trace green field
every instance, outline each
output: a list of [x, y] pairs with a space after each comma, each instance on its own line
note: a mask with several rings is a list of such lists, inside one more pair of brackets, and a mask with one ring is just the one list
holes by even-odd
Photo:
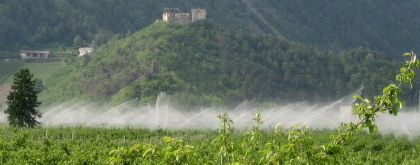
[[[319, 164], [315, 161], [329, 161], [324, 164], [418, 164], [420, 157], [418, 150], [420, 146], [420, 140], [416, 138], [409, 140], [406, 136], [399, 137], [392, 135], [382, 135], [375, 133], [371, 134], [360, 132], [351, 140], [342, 146], [339, 153], [332, 155], [316, 155], [314, 146], [323, 144], [329, 139], [329, 135], [336, 132], [332, 130], [308, 130], [303, 134], [287, 129], [280, 132], [265, 130], [248, 130], [236, 131], [220, 140], [221, 134], [216, 130], [153, 130], [127, 127], [123, 128], [97, 128], [75, 127], [62, 127], [27, 129], [15, 129], [3, 126], [0, 133], [0, 164], [7, 164], [200, 164], [306, 164]], [[324, 156], [326, 159], [317, 159]], [[304, 144], [294, 140], [300, 140]]]
[[53, 73], [58, 69], [64, 66], [62, 62], [61, 61], [51, 62], [25, 62], [18, 60], [11, 60], [9, 61], [0, 61], [0, 84], [5, 83], [12, 83], [13, 79], [13, 75], [21, 68], [25, 67], [29, 69], [32, 74], [34, 74], [34, 78], [44, 80], [46, 79]]
[[24, 63], [20, 61], [16, 61], [12, 60], [14, 61], [0, 61], [0, 84], [3, 83], [9, 83], [8, 80], [11, 79], [12, 79], [14, 73], [18, 70], [23, 67]]

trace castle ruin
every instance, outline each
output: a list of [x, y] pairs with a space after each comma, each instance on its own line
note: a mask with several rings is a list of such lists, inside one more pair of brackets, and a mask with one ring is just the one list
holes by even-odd
[[175, 22], [179, 23], [186, 24], [199, 20], [207, 19], [206, 18], [206, 9], [194, 8], [191, 9], [191, 13], [184, 12], [182, 11], [178, 8], [164, 8], [163, 19], [163, 21], [168, 22]]

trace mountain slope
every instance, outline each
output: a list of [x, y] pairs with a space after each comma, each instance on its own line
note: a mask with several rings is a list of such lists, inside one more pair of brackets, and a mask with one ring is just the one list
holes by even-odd
[[262, 1], [253, 1], [254, 6], [261, 6], [258, 10], [277, 29], [287, 38], [305, 43], [316, 45], [325, 50], [342, 50], [348, 48], [362, 46], [396, 55], [398, 55], [402, 52], [413, 50], [418, 50], [416, 45], [419, 32], [416, 27], [420, 25], [420, 21], [416, 15], [420, 14], [419, 10], [420, 2], [412, 0], [396, 1], [389, 0], [381, 1], [377, 0], [367, 1], [358, 0], [352, 1], [338, 1], [334, 0], [312, 1], [308, 0], [296, 1], [276, 1], [264, 0]]
[[266, 101], [329, 101], [349, 94], [364, 85], [364, 94], [371, 95], [392, 78], [396, 67], [394, 62], [380, 53], [363, 48], [353, 49], [336, 54], [329, 52], [320, 53], [311, 48], [304, 45], [288, 41], [283, 38], [272, 35], [262, 35], [250, 34], [243, 31], [229, 31], [213, 21], [205, 20], [186, 25], [182, 25], [158, 21], [126, 38], [115, 42], [108, 43], [93, 55], [67, 61], [69, 66], [52, 77], [48, 82], [57, 82], [49, 85], [47, 90], [42, 93], [44, 100], [53, 101], [62, 101], [70, 99], [87, 99], [113, 102], [118, 103], [134, 99], [144, 103], [154, 101], [160, 92], [165, 92], [184, 105], [189, 106], [234, 105], [245, 100]]
[[[351, 1], [339, 0], [323, 0], [319, 1], [307, 0], [292, 1], [288, 0], [275, 1], [271, 0], [232, 0], [228, 1], [220, 0], [205, 1], [193, 0], [165, 1], [141, 0], [136, 1], [128, 0], [110, 0], [106, 1], [100, 0], [85, 0], [81, 1], [73, 0], [39, 0], [35, 1], [23, 0], [5, 0], [0, 2], [0, 19], [2, 23], [0, 30], [0, 51], [16, 51], [23, 47], [35, 49], [47, 44], [71, 46], [74, 38], [78, 35], [89, 44], [102, 45], [115, 35], [127, 36], [149, 25], [157, 19], [161, 19], [163, 8], [168, 7], [178, 7], [188, 12], [191, 8], [198, 7], [207, 9], [207, 17], [232, 30], [242, 30], [254, 33], [269, 33], [283, 36], [290, 40], [308, 44], [315, 45], [319, 51], [340, 51], [361, 46], [384, 52], [389, 56], [398, 57], [401, 53], [412, 50], [418, 51], [418, 40], [420, 25], [419, 12], [420, 2], [415, 0], [403, 0], [399, 1], [391, 0], [355, 0]], [[0, 56], [9, 58], [16, 57], [9, 53], [0, 53]]]

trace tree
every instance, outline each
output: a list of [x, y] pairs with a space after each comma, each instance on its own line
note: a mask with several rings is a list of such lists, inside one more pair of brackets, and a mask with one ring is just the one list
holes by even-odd
[[74, 38], [73, 42], [73, 46], [76, 48], [80, 48], [79, 47], [83, 46], [83, 42], [81, 37], [78, 35]]
[[11, 88], [12, 90], [7, 97], [8, 101], [7, 100], [8, 107], [4, 112], [7, 116], [8, 121], [11, 126], [23, 128], [24, 127], [32, 128], [41, 123], [36, 120], [37, 117], [40, 118], [42, 117], [42, 113], [35, 109], [42, 104], [38, 100], [38, 96], [39, 91], [36, 90], [36, 79], [32, 80], [33, 76], [30, 72], [28, 68], [24, 68], [15, 73], [13, 83]]

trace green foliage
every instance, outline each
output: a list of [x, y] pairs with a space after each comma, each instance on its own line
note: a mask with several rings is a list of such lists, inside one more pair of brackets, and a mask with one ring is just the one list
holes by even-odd
[[33, 80], [33, 74], [31, 74], [27, 68], [23, 68], [18, 71], [15, 75], [11, 89], [12, 89], [7, 97], [8, 101], [7, 102], [8, 108], [3, 112], [7, 115], [7, 119], [10, 126], [16, 127], [25, 128], [23, 127], [32, 128], [41, 123], [35, 119], [42, 117], [42, 113], [35, 109], [40, 106], [41, 102], [38, 101], [38, 95], [39, 91], [35, 88], [36, 84], [36, 79]]
[[396, 75], [396, 80], [400, 83], [396, 84], [391, 84], [383, 89], [383, 94], [378, 96], [374, 96], [374, 102], [372, 102], [368, 99], [362, 97], [358, 95], [355, 96], [360, 102], [353, 105], [353, 109], [354, 113], [358, 116], [358, 121], [355, 123], [342, 124], [340, 127], [340, 132], [336, 135], [332, 136], [332, 141], [327, 145], [327, 151], [333, 150], [333, 155], [340, 144], [344, 143], [345, 141], [349, 141], [354, 134], [358, 130], [362, 130], [367, 129], [371, 132], [375, 132], [377, 130], [377, 126], [374, 124], [377, 114], [380, 113], [388, 112], [393, 115], [397, 115], [403, 104], [400, 94], [402, 90], [401, 87], [404, 83], [408, 83], [411, 87], [411, 82], [414, 77], [415, 71], [412, 69], [419, 67], [420, 62], [417, 59], [416, 55], [412, 52], [410, 53], [405, 53], [404, 56], [409, 56], [410, 60], [406, 61], [404, 65], [400, 70], [401, 72]]
[[141, 162], [155, 163], [162, 164], [185, 164], [185, 162], [196, 162], [197, 154], [193, 146], [188, 145], [184, 144], [182, 140], [177, 138], [173, 138], [166, 136], [163, 137], [164, 145], [162, 146], [158, 146], [151, 144], [138, 144], [128, 149], [124, 149], [122, 148], [117, 150], [113, 150], [109, 152], [109, 158], [110, 164], [135, 164]]
[[[222, 141], [217, 141], [221, 135], [217, 130], [152, 130], [128, 127], [122, 128], [57, 127], [26, 129], [22, 130], [3, 126], [0, 130], [0, 144], [1, 164], [142, 164], [220, 164]], [[368, 133], [361, 131], [356, 132], [353, 138], [341, 145], [337, 154], [333, 157], [323, 154], [321, 145], [328, 141], [330, 135], [336, 133], [336, 130], [325, 130], [309, 129], [304, 126], [297, 126], [290, 128], [280, 125], [273, 130], [263, 129], [262, 124], [257, 114], [255, 118], [255, 126], [247, 132], [230, 132], [226, 142], [232, 146], [231, 155], [233, 164], [362, 164], [416, 164], [420, 159], [416, 148], [420, 146], [419, 138], [414, 136], [409, 138], [392, 134], [384, 135], [377, 133]], [[222, 129], [222, 121], [218, 130]]]
[[228, 113], [222, 113], [217, 116], [219, 118], [220, 124], [218, 132], [219, 136], [215, 139], [214, 144], [215, 145], [220, 149], [218, 153], [218, 157], [220, 161], [220, 164], [233, 164], [235, 161], [236, 154], [235, 149], [234, 142], [232, 142], [231, 138], [233, 131], [233, 125], [232, 127], [233, 121], [228, 117]]
[[160, 137], [162, 133], [145, 129], [121, 128], [122, 129], [112, 128], [108, 129], [104, 128], [61, 127], [51, 128], [42, 128], [38, 127], [34, 129], [19, 129], [8, 127], [2, 127], [0, 134], [0, 144], [1, 148], [0, 152], [1, 156], [0, 161], [1, 164], [107, 164], [109, 151], [119, 146], [131, 146], [143, 140], [157, 141], [156, 138]]
[[81, 37], [78, 35], [74, 38], [73, 43], [73, 45], [74, 49], [78, 49], [79, 47], [83, 46], [83, 42]]

